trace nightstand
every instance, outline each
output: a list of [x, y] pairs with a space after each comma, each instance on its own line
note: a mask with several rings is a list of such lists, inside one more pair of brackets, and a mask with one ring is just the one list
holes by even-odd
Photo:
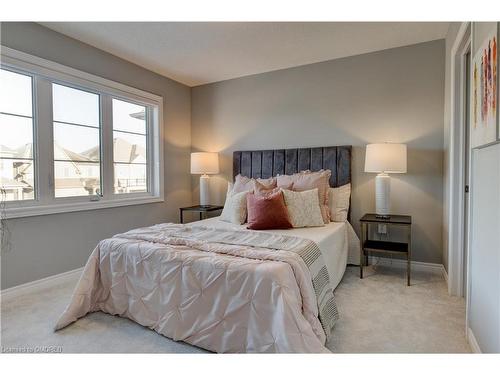
[[184, 219], [184, 211], [193, 212], [199, 212], [199, 220], [202, 220], [204, 216], [205, 215], [209, 212], [213, 212], [215, 211], [222, 210], [224, 206], [213, 205], [209, 205], [205, 206], [195, 205], [197, 206], [182, 207], [178, 210], [180, 210], [180, 223], [183, 223]]
[[[406, 255], [407, 261], [407, 285], [410, 286], [411, 260], [411, 228], [412, 220], [411, 216], [401, 215], [392, 215], [388, 218], [380, 218], [373, 214], [366, 214], [360, 219], [361, 229], [361, 241], [360, 264], [360, 278], [363, 278], [363, 266], [364, 260], [368, 266], [368, 254], [373, 253], [380, 253]], [[385, 224], [389, 226], [399, 226], [407, 228], [407, 242], [397, 242], [383, 241], [370, 239], [370, 224]]]

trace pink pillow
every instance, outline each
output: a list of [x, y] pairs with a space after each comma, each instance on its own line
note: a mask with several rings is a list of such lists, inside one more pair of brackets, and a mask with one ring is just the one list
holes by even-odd
[[278, 192], [282, 189], [292, 190], [293, 186], [293, 184], [288, 185], [280, 187], [269, 187], [257, 181], [255, 181], [254, 187], [254, 191], [255, 195], [260, 196], [264, 196]]
[[319, 203], [324, 223], [326, 224], [330, 222], [330, 218], [328, 200], [328, 192], [330, 187], [329, 182], [331, 175], [331, 170], [323, 170], [316, 172], [308, 172], [310, 171], [301, 172], [291, 175], [281, 175], [277, 177], [277, 183], [278, 187], [284, 187], [292, 183], [294, 188], [292, 190], [300, 192], [317, 188], [318, 190]]
[[273, 177], [266, 179], [257, 179], [251, 178], [238, 174], [235, 178], [234, 186], [233, 188], [233, 192], [236, 193], [247, 191], [254, 191], [255, 187], [254, 185], [258, 183], [262, 185], [267, 189], [274, 189], [277, 185], [277, 178]]
[[233, 193], [238, 193], [246, 191], [253, 191], [254, 189], [254, 183], [253, 179], [251, 179], [245, 176], [241, 176], [240, 174], [236, 176], [233, 188]]
[[281, 191], [280, 191], [264, 196], [258, 196], [253, 193], [247, 194], [247, 199], [248, 223], [247, 228], [256, 230], [273, 229], [288, 229], [293, 227], [290, 221]]
[[277, 178], [275, 177], [271, 177], [266, 179], [258, 178], [255, 181], [261, 184], [266, 186], [268, 188], [273, 188], [277, 187]]

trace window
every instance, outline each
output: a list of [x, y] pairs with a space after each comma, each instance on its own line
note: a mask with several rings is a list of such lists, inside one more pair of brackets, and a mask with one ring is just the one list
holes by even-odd
[[100, 154], [100, 124], [99, 95], [92, 93], [52, 83], [54, 166], [55, 197], [62, 197], [88, 195], [99, 195], [101, 191]]
[[116, 99], [112, 99], [113, 117], [113, 144], [114, 166], [114, 192], [118, 194], [124, 193], [139, 192], [147, 191], [147, 125], [146, 120], [147, 108], [142, 106]]
[[11, 201], [33, 200], [35, 196], [34, 171], [33, 148], [33, 122], [32, 93], [32, 76], [21, 74], [3, 69], [0, 72], [0, 183], [3, 199]]
[[162, 98], [155, 95], [7, 48], [2, 48], [0, 76], [0, 176], [1, 200], [5, 202], [5, 217], [17, 217], [163, 201], [163, 167], [161, 135], [162, 111]]

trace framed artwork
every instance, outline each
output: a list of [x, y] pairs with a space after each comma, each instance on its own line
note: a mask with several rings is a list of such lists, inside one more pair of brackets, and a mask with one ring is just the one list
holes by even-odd
[[472, 96], [471, 147], [478, 147], [497, 141], [498, 87], [498, 27], [497, 25], [480, 47], [474, 57], [472, 65]]

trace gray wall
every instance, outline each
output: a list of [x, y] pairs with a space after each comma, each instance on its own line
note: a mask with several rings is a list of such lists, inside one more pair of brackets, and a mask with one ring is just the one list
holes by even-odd
[[[356, 230], [361, 214], [374, 210], [374, 175], [364, 173], [364, 147], [367, 143], [388, 141], [408, 143], [408, 174], [392, 175], [392, 205], [394, 213], [413, 215], [414, 261], [442, 263], [443, 173], [443, 122], [445, 45], [444, 40], [431, 42], [314, 64], [200, 86], [192, 89], [192, 149], [221, 152], [221, 175], [211, 178], [213, 203], [223, 203], [227, 180], [231, 179], [231, 155], [234, 150], [319, 146], [353, 144], [353, 173], [352, 220]], [[193, 200], [198, 201], [198, 180], [193, 177]]]
[[11, 233], [12, 248], [8, 252], [3, 251], [1, 259], [1, 285], [3, 289], [77, 268], [83, 266], [91, 251], [99, 241], [114, 234], [136, 227], [162, 222], [178, 220], [178, 207], [191, 204], [191, 178], [189, 174], [189, 158], [191, 143], [190, 118], [190, 88], [125, 61], [112, 55], [33, 23], [1, 23], [1, 45], [22, 51], [162, 96], [164, 100], [164, 149], [165, 171], [165, 203], [152, 204], [23, 218], [8, 220], [7, 225]]

